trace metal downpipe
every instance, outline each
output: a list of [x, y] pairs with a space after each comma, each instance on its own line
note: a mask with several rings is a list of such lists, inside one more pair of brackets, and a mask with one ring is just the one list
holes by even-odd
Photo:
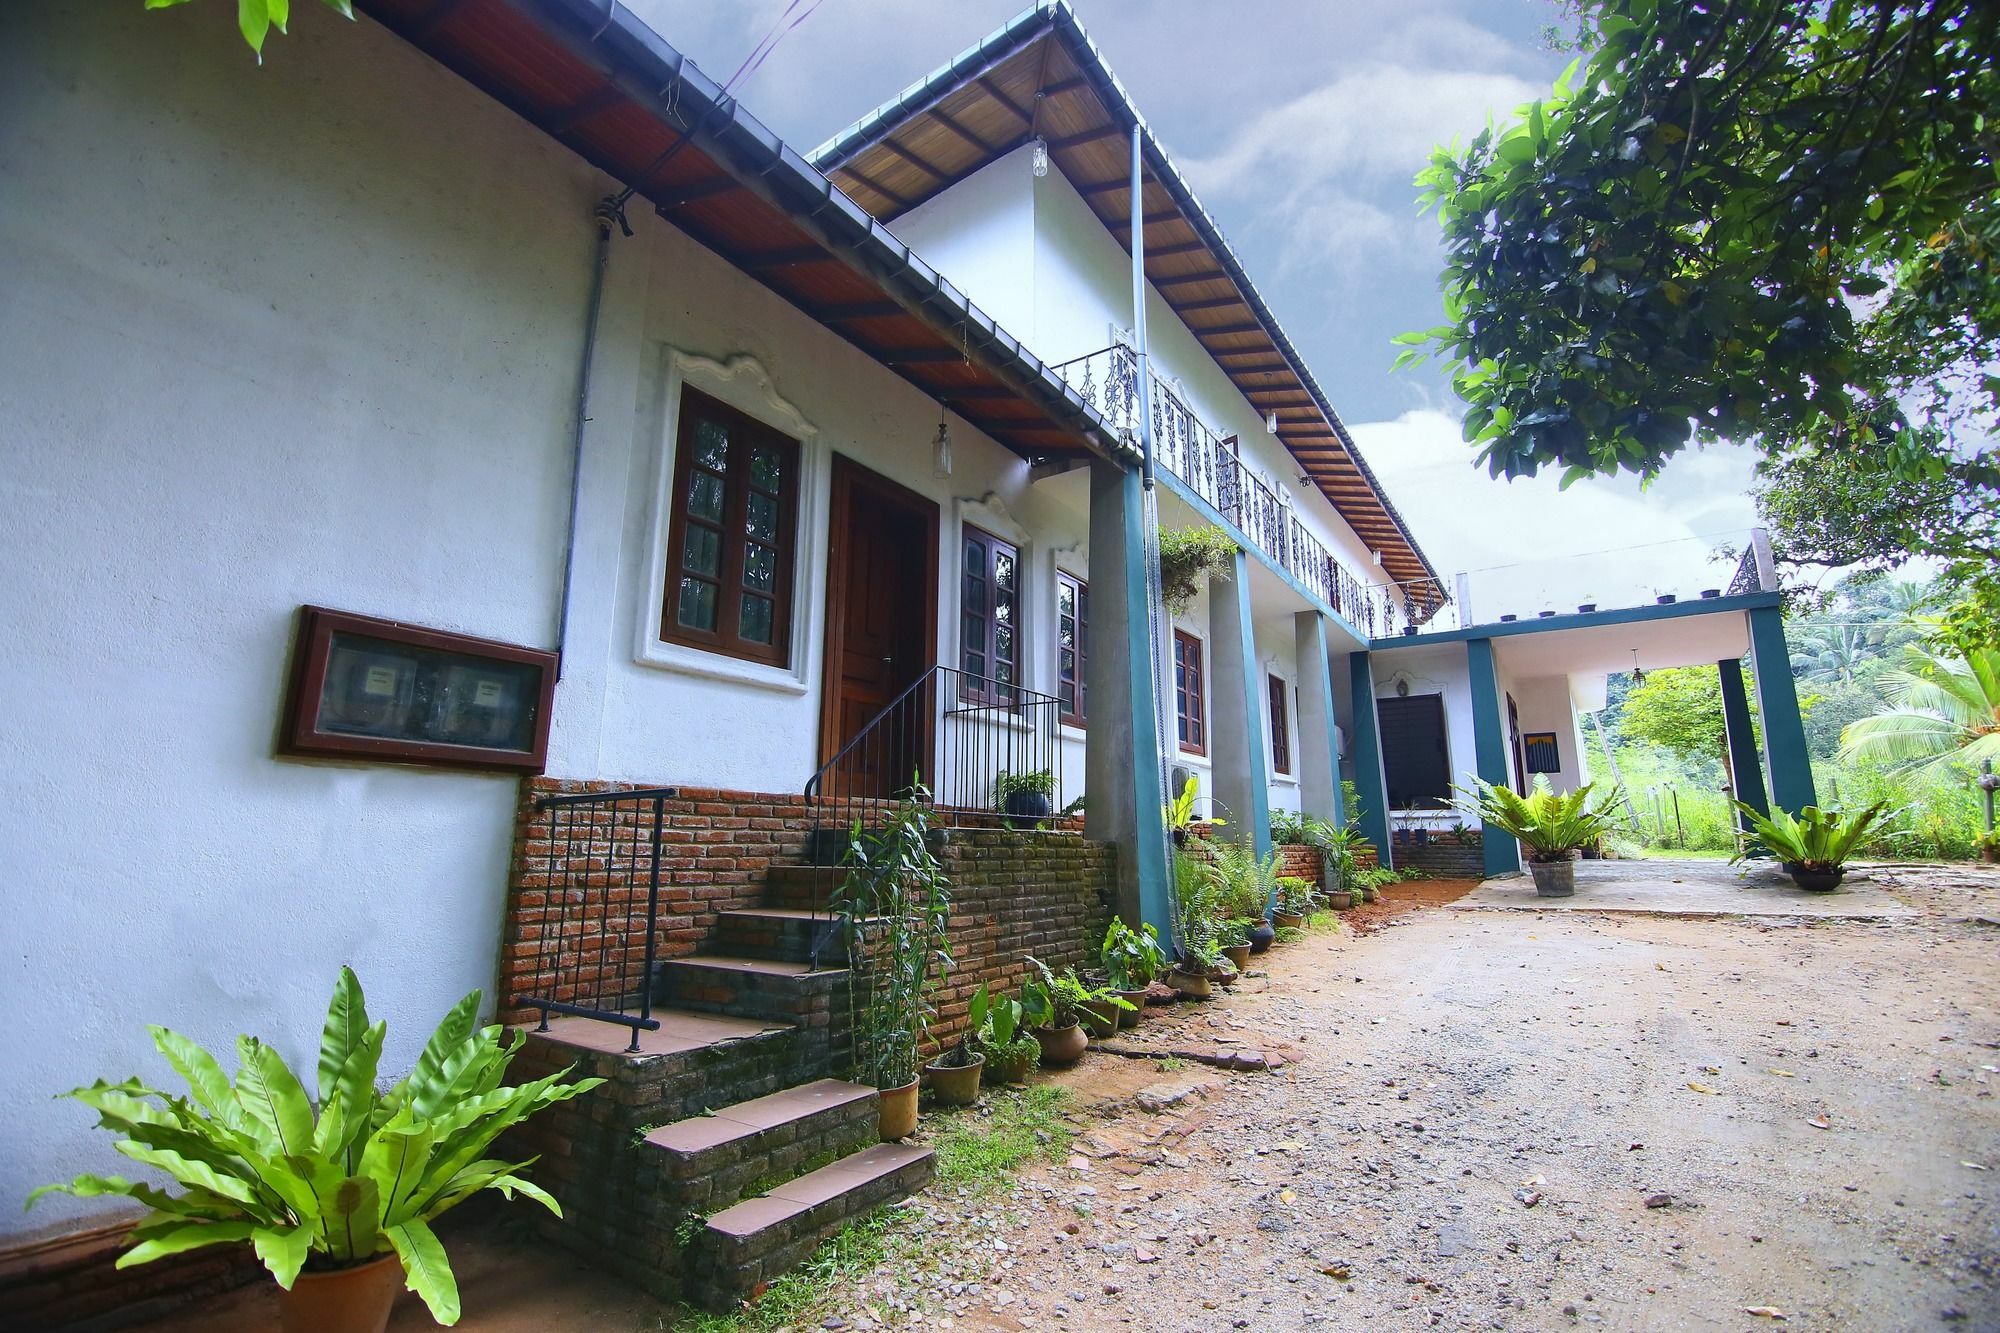
[[593, 219], [597, 234], [577, 383], [572, 444], [570, 491], [555, 641], [558, 681], [563, 677], [573, 587], [573, 569], [581, 500], [581, 476], [591, 385], [613, 223], [628, 238], [633, 234], [618, 198], [609, 195], [594, 208]]

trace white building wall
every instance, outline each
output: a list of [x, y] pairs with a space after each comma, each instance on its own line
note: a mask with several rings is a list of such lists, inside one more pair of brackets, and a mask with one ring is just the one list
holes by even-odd
[[[1376, 698], [1433, 694], [1442, 696], [1445, 717], [1447, 754], [1453, 784], [1468, 788], [1477, 774], [1477, 765], [1469, 667], [1465, 646], [1458, 642], [1427, 648], [1379, 652], [1374, 655], [1373, 670]], [[1390, 810], [1390, 827], [1422, 825], [1437, 828], [1467, 821], [1455, 811], [1428, 811], [1413, 817], [1407, 811]]]
[[[206, 5], [149, 14], [136, 7], [8, 5], [0, 16], [0, 567], [0, 678], [6, 681], [0, 844], [8, 849], [9, 939], [0, 974], [1, 1199], [119, 1161], [88, 1111], [51, 1095], [99, 1076], [173, 1082], [143, 1027], [161, 1022], [221, 1051], [242, 1031], [266, 1036], [308, 1077], [337, 965], [353, 963], [390, 1035], [384, 1070], [406, 1069], [446, 1007], [493, 978], [517, 784], [508, 776], [272, 759], [296, 606], [309, 601], [547, 647], [553, 634], [568, 479], [567, 440], [597, 187], [581, 164], [366, 20], [352, 25], [315, 6], [257, 69], [227, 16]], [[57, 1199], [0, 1212], [0, 1236], [54, 1228], [104, 1208]]]

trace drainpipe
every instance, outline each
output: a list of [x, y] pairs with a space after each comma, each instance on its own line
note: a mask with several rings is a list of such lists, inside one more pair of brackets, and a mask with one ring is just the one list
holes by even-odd
[[574, 558], [580, 507], [581, 472], [595, 351], [613, 224], [629, 239], [633, 234], [619, 198], [609, 195], [596, 205], [592, 215], [597, 235], [578, 376], [573, 434], [569, 508], [562, 566], [561, 588], [556, 630], [557, 680], [562, 679], [572, 596]]
[[1150, 404], [1150, 378], [1146, 308], [1147, 281], [1144, 266], [1145, 256], [1142, 142], [1142, 128], [1135, 120], [1131, 140], [1131, 179], [1133, 327], [1143, 487], [1151, 493], [1155, 482], [1153, 439]]

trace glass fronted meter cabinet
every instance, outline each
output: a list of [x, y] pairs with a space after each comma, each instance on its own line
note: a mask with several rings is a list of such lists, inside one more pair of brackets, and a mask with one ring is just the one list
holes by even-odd
[[279, 749], [286, 754], [532, 772], [544, 769], [558, 659], [553, 652], [312, 606], [301, 607], [291, 682]]

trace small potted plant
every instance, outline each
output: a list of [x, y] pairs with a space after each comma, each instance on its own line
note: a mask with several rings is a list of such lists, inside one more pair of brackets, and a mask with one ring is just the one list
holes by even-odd
[[375, 1333], [385, 1326], [397, 1291], [406, 1285], [420, 1295], [438, 1324], [453, 1325], [461, 1315], [457, 1284], [431, 1221], [485, 1188], [525, 1195], [561, 1216], [557, 1201], [519, 1175], [527, 1164], [490, 1159], [484, 1150], [494, 1137], [550, 1105], [581, 1095], [604, 1082], [596, 1077], [563, 1084], [558, 1076], [511, 1088], [502, 1086], [506, 1068], [525, 1037], [476, 1023], [481, 993], [472, 991], [447, 1014], [407, 1077], [382, 1092], [376, 1078], [388, 1025], [369, 1021], [360, 984], [351, 969], [341, 969], [321, 1041], [317, 1105], [274, 1047], [250, 1037], [239, 1038], [240, 1068], [233, 1083], [217, 1060], [191, 1040], [161, 1026], [150, 1029], [161, 1055], [190, 1085], [186, 1099], [141, 1085], [96, 1083], [66, 1094], [96, 1111], [126, 1157], [166, 1173], [184, 1194], [118, 1177], [87, 1175], [36, 1190], [27, 1202], [56, 1191], [84, 1198], [124, 1194], [147, 1206], [119, 1268], [216, 1243], [249, 1242], [280, 1288], [280, 1320], [287, 1333]]
[[1134, 1026], [1142, 1015], [1149, 986], [1166, 968], [1167, 958], [1154, 927], [1146, 922], [1135, 932], [1122, 919], [1114, 917], [1110, 923], [1100, 952], [1100, 958], [1110, 985], [1119, 996], [1134, 1007], [1120, 1013], [1121, 1026]]
[[1004, 810], [1008, 826], [1015, 829], [1031, 829], [1052, 817], [1055, 780], [1052, 771], [1045, 769], [1018, 774], [1002, 771], [994, 779], [994, 800], [996, 808]]
[[846, 873], [832, 895], [830, 910], [846, 940], [848, 958], [870, 960], [856, 970], [848, 991], [856, 1080], [878, 1088], [879, 1131], [884, 1142], [902, 1139], [914, 1131], [918, 1117], [919, 1051], [934, 1017], [933, 996], [941, 974], [953, 965], [947, 931], [951, 903], [949, 881], [929, 845], [928, 793], [917, 785], [900, 801], [882, 829], [866, 833], [857, 819], [843, 861]]
[[[987, 1059], [986, 1067], [996, 1082], [1010, 1084], [1021, 1083], [1040, 1058], [1041, 1046], [1027, 1031], [1024, 1022], [1024, 1007], [1020, 1001], [1006, 995], [989, 995], [983, 985], [972, 1001], [973, 1043]], [[980, 1004], [983, 996], [985, 1000], [983, 1011]]]
[[1739, 801], [1735, 805], [1749, 825], [1750, 839], [1733, 860], [1738, 863], [1760, 849], [1776, 857], [1798, 887], [1815, 892], [1828, 892], [1838, 888], [1844, 878], [1846, 861], [1861, 839], [1882, 816], [1887, 802], [1879, 802], [1853, 814], [1807, 805], [1796, 818], [1782, 808], [1775, 808], [1767, 815]]
[[1107, 984], [1080, 979], [1083, 994], [1077, 1001], [1078, 1016], [1089, 1036], [1101, 1039], [1111, 1037], [1123, 1024], [1123, 1014], [1136, 1011], [1133, 1003]]
[[1284, 876], [1277, 879], [1277, 898], [1273, 916], [1274, 924], [1280, 928], [1301, 928], [1314, 903], [1311, 882], [1300, 877]]
[[1981, 835], [1979, 842], [1980, 855], [1986, 863], [2000, 865], [2000, 833], [1989, 831]]
[[1091, 993], [1069, 968], [1060, 974], [1053, 973], [1043, 962], [1030, 956], [1027, 961], [1034, 973], [1024, 987], [1022, 1000], [1025, 1020], [1040, 1048], [1042, 1066], [1060, 1067], [1075, 1064], [1087, 1050], [1088, 1037], [1082, 1026], [1079, 1006], [1091, 997]]
[[943, 1106], [967, 1106], [977, 1100], [987, 1058], [978, 1041], [978, 1033], [987, 1020], [990, 1001], [988, 986], [983, 982], [970, 1000], [967, 1033], [924, 1067], [924, 1073], [936, 1102]]
[[1213, 995], [1213, 985], [1227, 976], [1232, 983], [1234, 978], [1217, 941], [1211, 937], [1186, 942], [1168, 977], [1169, 984], [1182, 995], [1189, 998], [1204, 999]]
[[1247, 918], [1228, 918], [1221, 924], [1220, 937], [1221, 952], [1239, 974], [1246, 970], [1252, 950], [1249, 933], [1254, 921]]
[[1524, 796], [1507, 787], [1478, 780], [1471, 800], [1459, 806], [1464, 812], [1515, 837], [1526, 850], [1538, 896], [1571, 896], [1574, 892], [1575, 860], [1580, 849], [1597, 841], [1612, 827], [1614, 807], [1622, 798], [1616, 787], [1593, 803], [1592, 794], [1597, 784], [1586, 784], [1569, 793], [1554, 793], [1545, 775], [1537, 775], [1532, 791]]
[[1198, 819], [1195, 814], [1195, 807], [1199, 799], [1197, 778], [1190, 774], [1179, 794], [1166, 804], [1163, 811], [1168, 830], [1176, 848], [1185, 848], [1197, 824], [1212, 829], [1226, 826], [1227, 821], [1219, 818]]

